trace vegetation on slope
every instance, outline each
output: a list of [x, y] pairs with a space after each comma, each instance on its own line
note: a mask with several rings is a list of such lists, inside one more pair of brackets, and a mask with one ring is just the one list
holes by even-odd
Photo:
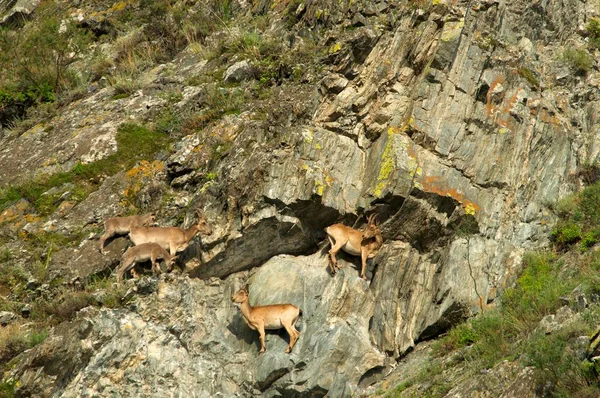
[[[452, 329], [434, 345], [429, 367], [418, 376], [399, 385], [395, 389], [381, 394], [391, 397], [401, 396], [412, 386], [428, 382], [422, 396], [441, 397], [455, 386], [447, 377], [451, 368], [462, 368], [464, 373], [460, 379], [479, 374], [483, 370], [492, 369], [504, 360], [513, 361], [536, 369], [537, 385], [542, 386], [553, 396], [597, 397], [600, 393], [600, 364], [587, 358], [586, 351], [589, 340], [597, 331], [600, 323], [600, 251], [598, 247], [600, 220], [600, 182], [596, 182], [579, 193], [565, 198], [553, 207], [560, 219], [552, 233], [554, 244], [552, 251], [529, 253], [524, 257], [525, 268], [515, 285], [504, 292], [497, 307], [487, 310], [466, 322]], [[549, 331], [540, 325], [540, 321], [547, 316], [556, 313], [567, 304], [579, 312], [555, 330]], [[580, 308], [580, 296], [591, 303], [585, 308]]]
[[[105, 178], [125, 170], [129, 186], [121, 199], [130, 203], [134, 213], [142, 207], [135, 199], [137, 179], [143, 171], [157, 171], [156, 159], [167, 156], [172, 142], [185, 135], [200, 133], [204, 140], [202, 147], [209, 159], [206, 180], [214, 180], [217, 174], [211, 169], [231, 148], [230, 138], [208, 132], [224, 117], [252, 110], [258, 113], [256, 117], [267, 119], [271, 107], [255, 106], [270, 98], [272, 89], [284, 83], [296, 84], [318, 70], [321, 54], [309, 34], [291, 50], [281, 36], [282, 32], [270, 32], [271, 22], [266, 14], [242, 16], [231, 0], [212, 0], [199, 2], [191, 13], [187, 3], [173, 1], [157, 2], [148, 0], [83, 4], [87, 19], [76, 18], [68, 3], [46, 0], [22, 26], [0, 27], [0, 134], [20, 135], [38, 123], [47, 123], [70, 103], [91, 95], [106, 84], [114, 90], [113, 100], [124, 99], [145, 86], [144, 74], [158, 65], [171, 61], [184, 50], [208, 61], [207, 73], [188, 79], [177, 89], [160, 93], [167, 103], [150, 122], [141, 124], [126, 123], [120, 126], [116, 135], [117, 151], [108, 157], [89, 163], [77, 163], [69, 170], [52, 174], [43, 174], [10, 186], [0, 187], [0, 213], [18, 203], [28, 203], [26, 218], [41, 221], [53, 216], [69, 192], [69, 200], [78, 204], [99, 188]], [[89, 305], [111, 307], [124, 305], [125, 289], [114, 284], [108, 272], [72, 282], [49, 272], [53, 254], [63, 248], [76, 246], [98, 228], [88, 228], [72, 235], [59, 232], [16, 233], [0, 221], [0, 310], [22, 315], [18, 321], [0, 329], [0, 375], [10, 368], [18, 354], [42, 342], [54, 325], [72, 319], [79, 310]], [[253, 77], [247, 82], [225, 84], [222, 80], [225, 67], [234, 59], [251, 61]], [[182, 91], [185, 86], [201, 87], [201, 103], [188, 108], [174, 106], [183, 98]], [[15, 385], [10, 380], [0, 384], [0, 396], [12, 396]], [[289, 2], [285, 25], [293, 26], [296, 17], [291, 11], [299, 2]], [[23, 254], [17, 251], [26, 251], [28, 260], [20, 261]], [[45, 128], [51, 134], [51, 125]]]

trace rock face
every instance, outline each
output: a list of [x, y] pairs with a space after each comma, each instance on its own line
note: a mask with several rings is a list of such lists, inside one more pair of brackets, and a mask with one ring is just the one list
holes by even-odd
[[2, 0], [0, 3], [0, 25], [9, 25], [15, 23], [20, 23], [19, 19], [25, 18], [33, 12], [39, 4], [41, 0]]
[[[150, 283], [150, 295], [139, 297], [123, 310], [83, 310], [73, 323], [56, 329], [54, 334], [17, 365], [21, 372], [20, 378], [27, 381], [20, 391], [22, 395], [45, 395], [49, 392], [70, 396], [117, 394], [132, 396], [152, 394], [169, 395], [175, 391], [184, 396], [247, 395], [284, 396], [303, 395], [321, 396], [328, 392], [336, 396], [352, 394], [357, 389], [354, 382], [369, 370], [382, 364], [385, 356], [371, 345], [369, 334], [369, 318], [362, 315], [373, 311], [376, 299], [366, 283], [358, 277], [352, 264], [341, 260], [345, 267], [336, 278], [331, 278], [323, 268], [320, 255], [297, 257], [282, 255], [273, 258], [261, 267], [248, 279], [251, 304], [293, 303], [304, 311], [297, 326], [301, 334], [292, 354], [285, 354], [287, 334], [274, 332], [266, 335], [266, 354], [258, 355], [258, 333], [248, 328], [240, 312], [231, 301], [231, 294], [243, 285], [245, 275], [234, 275], [224, 280], [212, 279], [208, 281], [170, 276]], [[69, 360], [70, 367], [48, 369], [47, 365]]]
[[[595, 12], [591, 2], [465, 1], [435, 1], [422, 9], [390, 2], [364, 2], [343, 10], [333, 9], [315, 25], [345, 23], [353, 28], [328, 38], [324, 72], [317, 87], [281, 89], [271, 105], [279, 118], [262, 122], [248, 113], [224, 120], [217, 128], [231, 139], [231, 149], [215, 166], [219, 181], [198, 185], [201, 174], [207, 172], [200, 133], [183, 138], [165, 163], [171, 186], [182, 187], [179, 212], [191, 202], [203, 208], [215, 232], [189, 248], [187, 269], [191, 277], [162, 277], [148, 295], [136, 297], [126, 310], [83, 310], [72, 324], [58, 326], [47, 341], [22, 357], [10, 375], [21, 380], [20, 394], [46, 396], [139, 395], [241, 396], [352, 396], [420, 341], [434, 337], [492, 302], [517, 277], [523, 252], [543, 246], [552, 220], [546, 206], [576, 187], [578, 166], [598, 161], [600, 148], [595, 120], [598, 104], [595, 71], [586, 76], [560, 74], [559, 48], [567, 39], [583, 43], [576, 29]], [[116, 124], [134, 114], [141, 120], [166, 101], [143, 91], [122, 103], [102, 101], [111, 93], [106, 89], [74, 105], [53, 121], [55, 135], [38, 126], [20, 137], [4, 137], [0, 143], [0, 182], [5, 184], [42, 167], [45, 171], [68, 169], [78, 160], [101, 158], [114, 151]], [[368, 283], [358, 278], [359, 259], [340, 254], [343, 270], [334, 278], [328, 274], [323, 228], [338, 221], [361, 228], [366, 214], [379, 213], [385, 244], [368, 268]], [[229, 297], [249, 278], [251, 304], [292, 303], [303, 308], [300, 339], [291, 355], [284, 354], [286, 333], [267, 335], [267, 353], [258, 357], [258, 334], [247, 327]], [[54, 214], [57, 228], [85, 224], [113, 209], [96, 210], [84, 201], [75, 208], [76, 220]], [[53, 267], [59, 268], [95, 245], [95, 241], [53, 257]], [[311, 26], [318, 1], [297, 9], [298, 22]], [[531, 374], [507, 368], [506, 373], [522, 381], [514, 386], [517, 397]], [[88, 274], [113, 267], [116, 260], [93, 259]], [[190, 88], [180, 106], [202, 96]], [[107, 180], [103, 196], [89, 197], [89, 201], [116, 194]], [[176, 62], [168, 66], [185, 74], [190, 63]], [[52, 156], [42, 148], [53, 146]], [[155, 83], [162, 76], [154, 70]]]
[[247, 80], [251, 79], [253, 76], [253, 69], [251, 64], [246, 60], [240, 61], [232, 65], [226, 70], [224, 75], [223, 80], [228, 83], [238, 83]]

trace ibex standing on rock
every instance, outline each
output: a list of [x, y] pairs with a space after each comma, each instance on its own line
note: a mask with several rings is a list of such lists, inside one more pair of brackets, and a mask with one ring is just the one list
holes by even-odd
[[161, 259], [166, 262], [168, 271], [171, 271], [177, 256], [172, 256], [164, 249], [156, 243], [146, 243], [131, 247], [123, 254], [121, 261], [121, 265], [117, 272], [117, 282], [120, 283], [124, 275], [127, 271], [132, 270], [136, 263], [142, 262], [150, 260], [152, 264], [152, 270], [155, 275], [162, 272], [157, 264], [157, 260]]
[[367, 220], [368, 224], [362, 232], [342, 224], [334, 224], [324, 229], [331, 244], [331, 248], [329, 251], [330, 267], [332, 274], [335, 274], [339, 268], [336, 256], [340, 249], [351, 255], [361, 257], [362, 267], [360, 277], [366, 280], [365, 274], [367, 259], [374, 257], [383, 243], [383, 238], [376, 219], [377, 215], [370, 215]]
[[105, 232], [100, 239], [100, 250], [103, 255], [104, 253], [104, 245], [106, 240], [115, 235], [122, 235], [130, 232], [131, 228], [144, 226], [153, 224], [155, 220], [154, 214], [144, 214], [146, 215], [141, 215], [122, 217], [116, 217], [107, 219], [104, 224], [105, 228]]
[[252, 307], [249, 303], [249, 296], [247, 287], [240, 290], [232, 296], [232, 301], [241, 304], [240, 308], [245, 321], [250, 328], [259, 332], [261, 346], [259, 354], [265, 352], [265, 329], [271, 330], [285, 328], [289, 335], [290, 341], [285, 353], [290, 353], [292, 349], [299, 337], [300, 333], [295, 327], [295, 323], [302, 314], [302, 310], [291, 304], [278, 304]]
[[209, 235], [213, 233], [203, 216], [198, 212], [198, 220], [196, 224], [185, 230], [177, 227], [143, 227], [131, 228], [129, 236], [135, 246], [145, 243], [156, 243], [166, 250], [169, 250], [170, 254], [174, 255], [178, 252], [185, 250], [188, 246], [191, 239], [199, 232]]

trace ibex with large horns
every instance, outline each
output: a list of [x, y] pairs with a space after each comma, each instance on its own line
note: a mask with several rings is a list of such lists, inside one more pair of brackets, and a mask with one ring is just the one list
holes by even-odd
[[135, 246], [145, 243], [157, 243], [166, 250], [168, 250], [172, 256], [181, 251], [185, 250], [188, 246], [191, 239], [199, 232], [209, 235], [213, 232], [199, 211], [197, 211], [198, 219], [197, 223], [186, 229], [175, 227], [147, 227], [131, 228], [129, 236]]
[[362, 266], [360, 277], [366, 280], [365, 271], [368, 258], [373, 258], [377, 253], [383, 243], [383, 238], [377, 222], [377, 215], [372, 215], [367, 218], [367, 225], [363, 232], [339, 223], [330, 226], [324, 229], [332, 246], [329, 252], [330, 267], [332, 274], [335, 274], [339, 268], [336, 256], [340, 249], [351, 255], [361, 257]]

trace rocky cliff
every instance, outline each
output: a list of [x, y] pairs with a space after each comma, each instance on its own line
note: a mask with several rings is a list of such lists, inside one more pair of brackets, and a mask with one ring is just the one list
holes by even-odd
[[[84, 307], [73, 319], [54, 325], [44, 342], [14, 358], [3, 376], [17, 382], [18, 396], [174, 396], [356, 396], [389, 372], [403, 355], [491, 305], [521, 272], [524, 252], [545, 246], [554, 217], [547, 206], [582, 185], [581, 167], [596, 162], [600, 149], [597, 137], [598, 77], [595, 62], [585, 70], [564, 58], [565, 48], [587, 46], [586, 23], [600, 12], [598, 1], [433, 1], [269, 2], [229, 2], [237, 19], [264, 21], [264, 37], [276, 37], [295, 63], [280, 63], [267, 82], [268, 94], [254, 92], [263, 65], [242, 51], [215, 58], [190, 46], [143, 72], [134, 91], [119, 99], [116, 85], [92, 82], [87, 92], [22, 132], [5, 128], [0, 137], [0, 186], [7, 187], [46, 175], [57, 175], [119, 154], [119, 129], [122, 123], [157, 124], [167, 111], [180, 115], [236, 104], [236, 112], [223, 111], [212, 121], [172, 134], [172, 144], [120, 172], [102, 174], [89, 184], [91, 193], [79, 196], [69, 183], [54, 188], [52, 209], [45, 214], [26, 199], [7, 204], [0, 217], [3, 239], [15, 266], [43, 260], [49, 280], [69, 286], [91, 275], [104, 275], [115, 267], [127, 243], [126, 237], [112, 240], [107, 257], [96, 251], [103, 218], [132, 211], [155, 211], [162, 225], [189, 225], [200, 208], [213, 228], [211, 236], [202, 236], [182, 255], [182, 272], [128, 282], [127, 304], [119, 308]], [[302, 308], [301, 335], [292, 355], [284, 354], [287, 334], [268, 333], [266, 354], [258, 356], [258, 335], [246, 326], [230, 296], [247, 282], [252, 304], [292, 303]], [[368, 267], [368, 282], [358, 278], [359, 259], [340, 253], [341, 273], [329, 275], [324, 227], [339, 221], [360, 229], [369, 215], [378, 213], [385, 243]], [[68, 15], [93, 27], [110, 18], [82, 2], [71, 2]], [[24, 242], [44, 233], [69, 237], [51, 253], [24, 248]], [[237, 28], [224, 25], [202, 40], [207, 49]], [[202, 1], [182, 5], [197, 13]], [[215, 104], [214, 95], [223, 96], [223, 103]], [[135, 42], [135, 31], [124, 36]]]

